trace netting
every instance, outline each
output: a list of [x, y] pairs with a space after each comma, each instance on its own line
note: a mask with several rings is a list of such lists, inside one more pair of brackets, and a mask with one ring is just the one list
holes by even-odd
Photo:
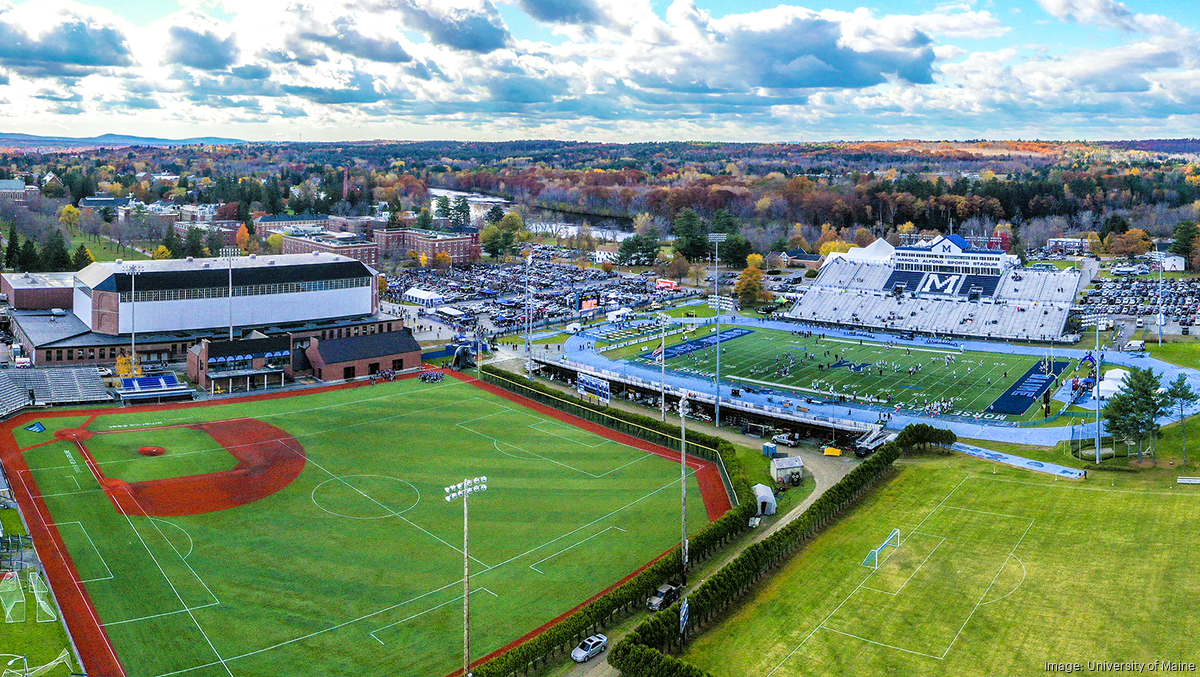
[[38, 623], [57, 621], [58, 617], [55, 605], [48, 586], [38, 571], [31, 568], [28, 572], [28, 584], [35, 597], [36, 605], [36, 619]]
[[[26, 672], [22, 663], [20, 670], [9, 667], [0, 672], [0, 677], [42, 677], [50, 675], [68, 675], [73, 674], [73, 664], [71, 655], [65, 647], [56, 659], [42, 666], [32, 667]], [[54, 668], [65, 665], [64, 669], [55, 671]]]
[[26, 618], [26, 602], [19, 574], [15, 572], [5, 572], [0, 575], [0, 604], [4, 611], [5, 623], [17, 623], [24, 622]]
[[900, 533], [899, 529], [893, 529], [886, 541], [876, 548], [870, 551], [862, 563], [862, 565], [872, 569], [878, 569], [879, 557], [888, 546], [899, 547], [900, 541]]

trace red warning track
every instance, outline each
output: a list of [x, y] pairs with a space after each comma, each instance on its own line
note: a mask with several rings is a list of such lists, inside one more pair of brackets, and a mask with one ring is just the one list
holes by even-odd
[[[267, 400], [371, 385], [365, 381], [294, 391], [278, 392], [203, 402], [165, 404], [85, 411], [90, 417], [81, 427], [56, 431], [55, 439], [75, 442], [118, 510], [131, 515], [170, 516], [198, 514], [241, 506], [278, 492], [296, 479], [306, 463], [303, 448], [293, 436], [274, 426], [250, 418], [182, 426], [206, 431], [240, 461], [231, 471], [190, 477], [132, 483], [105, 477], [84, 446], [93, 433], [86, 429], [98, 415], [169, 411], [199, 407]], [[68, 626], [88, 674], [106, 677], [127, 675], [106, 633], [40, 492], [35, 491], [23, 452], [52, 442], [44, 442], [21, 449], [12, 431], [38, 420], [81, 415], [79, 410], [66, 411], [25, 413], [7, 421], [0, 433], [0, 460], [7, 470], [15, 496], [25, 515], [35, 543], [52, 545], [38, 549]], [[659, 446], [554, 409], [479, 380], [449, 371], [445, 372], [460, 380], [550, 417], [618, 442], [676, 462], [679, 451]], [[709, 519], [716, 520], [732, 506], [715, 464], [690, 457], [687, 465], [695, 470]], [[530, 639], [640, 572], [643, 567], [568, 612], [484, 658], [479, 663]], [[416, 378], [417, 372], [397, 377], [401, 379]]]

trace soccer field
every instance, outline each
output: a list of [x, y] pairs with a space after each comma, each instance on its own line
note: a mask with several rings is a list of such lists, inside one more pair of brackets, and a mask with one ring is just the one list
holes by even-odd
[[[1175, 490], [1110, 486], [1110, 482], [1067, 483], [1006, 469], [993, 476], [991, 466], [975, 459], [936, 459], [902, 462], [894, 476], [830, 530], [815, 539], [722, 622], [707, 630], [688, 649], [684, 658], [719, 677], [793, 677], [803, 675], [1010, 676], [1043, 674], [1045, 662], [1173, 660], [1197, 663], [1200, 651], [1193, 638], [1200, 629], [1200, 573], [1191, 563], [1193, 522], [1200, 509], [1200, 493]], [[876, 570], [863, 564], [866, 554], [884, 543], [893, 529], [900, 530], [899, 546], [883, 548]]]
[[[1023, 378], [1041, 375], [1042, 357], [963, 351], [944, 346], [894, 346], [868, 340], [837, 338], [806, 337], [779, 330], [755, 329], [750, 333], [721, 342], [722, 379], [742, 383], [750, 387], [783, 387], [801, 392], [871, 399], [879, 404], [933, 412], [932, 403], [942, 403], [938, 412], [969, 416], [984, 413]], [[667, 368], [712, 379], [716, 371], [716, 348], [709, 346], [672, 357], [668, 351]], [[1035, 398], [1008, 399], [1011, 408], [989, 418], [1015, 419], [1036, 414]], [[650, 343], [639, 346], [636, 359], [644, 364], [657, 365], [650, 351], [658, 344]], [[1055, 359], [1055, 371], [1070, 376], [1076, 363]], [[710, 329], [704, 326], [689, 338], [703, 337]], [[678, 336], [676, 344], [686, 340]]]
[[[679, 462], [650, 453], [652, 447], [528, 407], [471, 382], [450, 379], [429, 385], [413, 379], [268, 399], [227, 401], [223, 404], [29, 415], [10, 421], [2, 456], [91, 675], [226, 677], [356, 674], [442, 676], [462, 666], [462, 504], [443, 500], [443, 487], [473, 476], [487, 475], [488, 491], [471, 497], [472, 653], [477, 660], [535, 631], [621, 580], [675, 545], [679, 537]], [[696, 531], [722, 510], [726, 499], [711, 464], [689, 464], [689, 526]], [[24, 429], [35, 420], [45, 425], [45, 433]]]

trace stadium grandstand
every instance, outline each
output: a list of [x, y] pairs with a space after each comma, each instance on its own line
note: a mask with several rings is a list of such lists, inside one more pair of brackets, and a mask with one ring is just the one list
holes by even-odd
[[112, 398], [96, 368], [45, 368], [41, 369], [10, 369], [3, 372], [18, 391], [19, 397], [11, 398], [7, 396], [7, 386], [0, 379], [0, 410], [10, 414], [15, 408], [9, 408], [10, 402], [15, 405], [19, 399], [24, 399], [24, 404], [51, 405], [88, 403], [108, 401]]
[[815, 282], [784, 316], [794, 320], [812, 323], [961, 337], [1051, 342], [1063, 340], [1067, 321], [1082, 280], [1078, 270], [1043, 271], [1020, 268], [1018, 259], [1001, 251], [972, 248], [962, 237], [951, 235], [905, 247], [894, 248], [884, 240], [828, 258]]

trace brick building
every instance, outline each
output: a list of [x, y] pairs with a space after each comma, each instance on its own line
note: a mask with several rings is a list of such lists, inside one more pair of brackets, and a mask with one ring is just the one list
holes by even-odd
[[285, 231], [282, 235], [282, 254], [304, 254], [314, 252], [319, 252], [336, 254], [357, 260], [369, 265], [377, 265], [379, 256], [379, 244], [365, 239], [362, 235], [348, 232], [333, 233], [327, 231], [315, 234], [300, 234], [295, 231]]
[[419, 367], [421, 363], [421, 348], [408, 328], [385, 333], [366, 335], [342, 339], [312, 339], [305, 351], [308, 366], [317, 379], [329, 381], [348, 379], [371, 375], [387, 370], [401, 371]]
[[482, 255], [477, 233], [444, 233], [415, 229], [383, 229], [374, 231], [374, 240], [383, 254], [396, 258], [406, 257], [410, 251], [415, 251], [419, 255], [423, 254], [432, 261], [438, 253], [445, 253], [449, 255], [453, 264], [466, 264], [478, 259]]

